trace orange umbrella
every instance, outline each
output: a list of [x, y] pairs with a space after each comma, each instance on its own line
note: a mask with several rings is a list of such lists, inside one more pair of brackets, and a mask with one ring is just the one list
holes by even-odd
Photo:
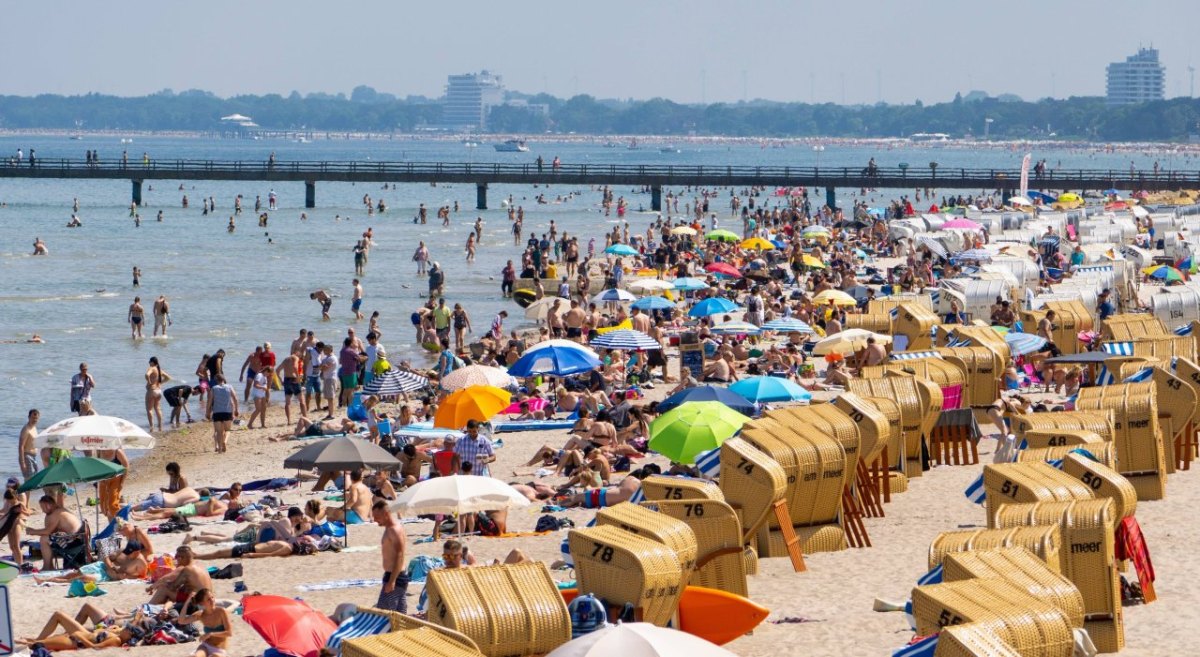
[[441, 403], [435, 416], [434, 426], [440, 428], [461, 429], [470, 420], [485, 422], [509, 405], [511, 401], [511, 394], [505, 390], [491, 386], [472, 386], [454, 392]]

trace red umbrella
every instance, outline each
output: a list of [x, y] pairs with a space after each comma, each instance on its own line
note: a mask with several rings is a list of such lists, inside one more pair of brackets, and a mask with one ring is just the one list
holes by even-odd
[[709, 272], [719, 274], [736, 278], [740, 278], [742, 275], [736, 268], [724, 262], [715, 262], [706, 266], [705, 270]]
[[337, 628], [336, 624], [329, 618], [302, 601], [275, 595], [257, 595], [242, 598], [243, 619], [252, 626], [269, 645], [279, 651], [298, 657], [315, 657]]

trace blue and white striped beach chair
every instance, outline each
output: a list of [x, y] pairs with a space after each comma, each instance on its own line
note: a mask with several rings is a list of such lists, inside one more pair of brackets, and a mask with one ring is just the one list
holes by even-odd
[[326, 646], [337, 654], [341, 655], [341, 645], [345, 640], [381, 634], [391, 630], [391, 620], [386, 616], [369, 612], [360, 611], [343, 621], [327, 641]]

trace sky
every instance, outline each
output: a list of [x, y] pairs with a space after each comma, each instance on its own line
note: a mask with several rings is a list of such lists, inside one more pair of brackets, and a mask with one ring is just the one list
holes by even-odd
[[0, 95], [105, 93], [132, 97], [162, 90], [204, 89], [220, 95], [307, 92], [347, 93], [360, 84], [398, 95], [441, 96], [447, 75], [487, 69], [503, 76], [507, 88], [530, 93], [547, 92], [564, 98], [581, 92], [602, 98], [667, 98], [680, 102], [730, 102], [760, 98], [781, 101], [852, 103], [935, 103], [974, 89], [1034, 98], [1104, 94], [1105, 66], [1153, 44], [1167, 68], [1167, 97], [1190, 95], [1189, 63], [1200, 67], [1200, 49], [1190, 33], [1200, 17], [1200, 4], [1194, 0], [1145, 0], [1135, 3], [1106, 0], [1012, 0], [1002, 3], [960, 0], [810, 2], [805, 0], [610, 0], [594, 3], [546, 0], [462, 0], [451, 2], [380, 0], [207, 0], [201, 1], [123, 0], [117, 3], [42, 0], [5, 3], [5, 35], [0, 41]]

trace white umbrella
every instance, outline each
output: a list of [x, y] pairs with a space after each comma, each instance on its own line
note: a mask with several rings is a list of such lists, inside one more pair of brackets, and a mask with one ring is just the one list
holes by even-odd
[[446, 514], [455, 515], [530, 505], [530, 501], [503, 481], [489, 477], [470, 475], [453, 475], [444, 477], [437, 477], [420, 482], [401, 492], [390, 508], [406, 515]]
[[541, 320], [547, 317], [555, 301], [559, 302], [560, 312], [565, 312], [570, 309], [570, 301], [559, 297], [544, 297], [526, 306], [524, 315], [526, 319]]
[[155, 445], [155, 437], [136, 425], [124, 419], [110, 416], [92, 415], [90, 416], [71, 417], [57, 422], [38, 434], [35, 442], [38, 447], [75, 450], [152, 449]]
[[666, 281], [653, 278], [639, 278], [628, 283], [627, 287], [630, 291], [638, 293], [650, 293], [666, 291], [675, 289], [673, 283]]
[[592, 297], [592, 302], [597, 304], [604, 303], [612, 303], [636, 301], [637, 297], [625, 290], [614, 288], [602, 291]]
[[499, 388], [507, 388], [515, 381], [506, 371], [500, 368], [480, 365], [470, 365], [455, 370], [440, 381], [440, 385], [444, 390], [453, 391], [479, 385], [491, 386]]
[[649, 623], [622, 623], [591, 632], [560, 646], [550, 653], [546, 657], [609, 657], [616, 655], [623, 657], [737, 657], [734, 653], [701, 638], [676, 630], [658, 627]]
[[874, 337], [880, 344], [889, 344], [893, 341], [891, 337], [862, 329], [853, 328], [845, 330], [822, 339], [815, 344], [812, 355], [825, 355], [837, 353], [843, 355], [857, 351], [865, 347], [868, 339]]
[[1031, 206], [1033, 205], [1032, 201], [1027, 198], [1017, 195], [1019, 196], [1013, 196], [1009, 198], [1009, 202], [1010, 206], [1015, 206], [1019, 205], [1026, 206]]

